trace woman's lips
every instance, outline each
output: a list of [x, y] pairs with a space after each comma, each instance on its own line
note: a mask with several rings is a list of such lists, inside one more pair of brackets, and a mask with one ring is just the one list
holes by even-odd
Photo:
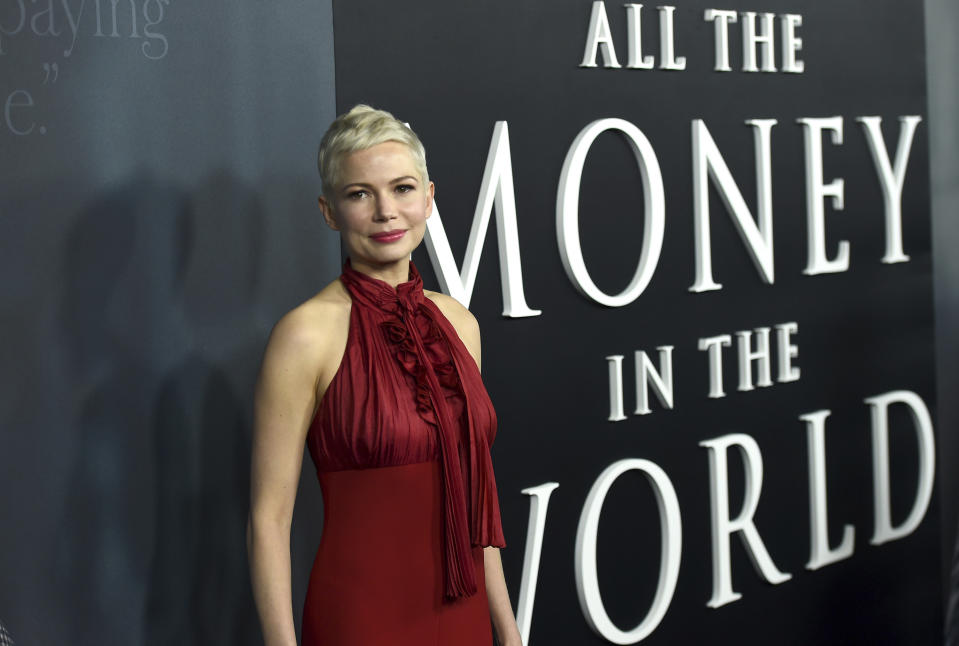
[[394, 230], [385, 232], [373, 234], [369, 236], [374, 241], [382, 243], [389, 243], [394, 242], [402, 238], [406, 232], [405, 230]]

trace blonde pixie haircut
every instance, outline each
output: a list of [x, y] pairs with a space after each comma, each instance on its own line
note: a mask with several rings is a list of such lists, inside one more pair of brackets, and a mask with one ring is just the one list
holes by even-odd
[[390, 141], [401, 143], [407, 147], [424, 187], [429, 181], [423, 144], [412, 130], [388, 112], [376, 109], [360, 103], [336, 118], [324, 135], [319, 147], [318, 156], [318, 168], [321, 178], [323, 196], [332, 201], [335, 188], [339, 178], [339, 168], [342, 160], [346, 155]]

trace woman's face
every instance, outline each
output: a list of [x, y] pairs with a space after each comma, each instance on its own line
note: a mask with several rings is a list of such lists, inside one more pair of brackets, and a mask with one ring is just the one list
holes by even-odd
[[426, 220], [432, 213], [434, 188], [432, 182], [424, 185], [407, 147], [399, 142], [389, 141], [349, 154], [341, 160], [338, 182], [333, 195], [320, 197], [320, 206], [327, 224], [340, 233], [348, 254], [354, 266], [366, 266], [375, 269], [409, 258], [410, 253], [419, 245], [425, 233]]

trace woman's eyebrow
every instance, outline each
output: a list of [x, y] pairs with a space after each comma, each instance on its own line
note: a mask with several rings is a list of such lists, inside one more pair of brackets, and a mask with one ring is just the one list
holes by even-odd
[[[373, 183], [361, 181], [355, 181], [342, 185], [342, 191], [353, 187], [372, 188]], [[394, 184], [411, 181], [416, 182], [420, 181], [414, 176], [406, 175], [390, 180], [389, 184]]]

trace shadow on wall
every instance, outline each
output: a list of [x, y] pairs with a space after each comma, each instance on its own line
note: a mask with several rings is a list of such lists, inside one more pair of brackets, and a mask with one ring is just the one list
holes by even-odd
[[[154, 553], [150, 568], [146, 616], [147, 644], [258, 644], [259, 631], [249, 589], [245, 541], [247, 505], [250, 425], [241, 413], [243, 407], [222, 371], [193, 355], [168, 376], [157, 398], [154, 442], [157, 475]], [[200, 424], [189, 420], [196, 411], [200, 411]]]
[[[157, 391], [153, 419], [153, 454], [156, 472], [154, 551], [150, 567], [145, 620], [147, 644], [259, 644], [247, 573], [245, 540], [251, 432], [248, 398], [236, 391], [227, 374], [255, 370], [259, 353], [255, 345], [238, 338], [232, 354], [217, 366], [201, 348], [194, 347], [166, 372]], [[208, 179], [179, 214], [176, 240], [186, 262], [176, 268], [175, 288], [186, 325], [202, 337], [204, 327], [241, 327], [249, 318], [249, 304], [254, 295], [261, 252], [259, 244], [265, 219], [257, 196], [227, 176]]]
[[256, 190], [227, 175], [210, 176], [189, 194], [140, 173], [84, 210], [70, 229], [63, 254], [60, 335], [74, 393], [71, 415], [76, 445], [56, 560], [66, 633], [73, 644], [238, 645], [262, 643], [248, 579], [245, 538], [248, 503], [252, 389], [265, 337], [252, 316], [262, 265], [265, 216]]

